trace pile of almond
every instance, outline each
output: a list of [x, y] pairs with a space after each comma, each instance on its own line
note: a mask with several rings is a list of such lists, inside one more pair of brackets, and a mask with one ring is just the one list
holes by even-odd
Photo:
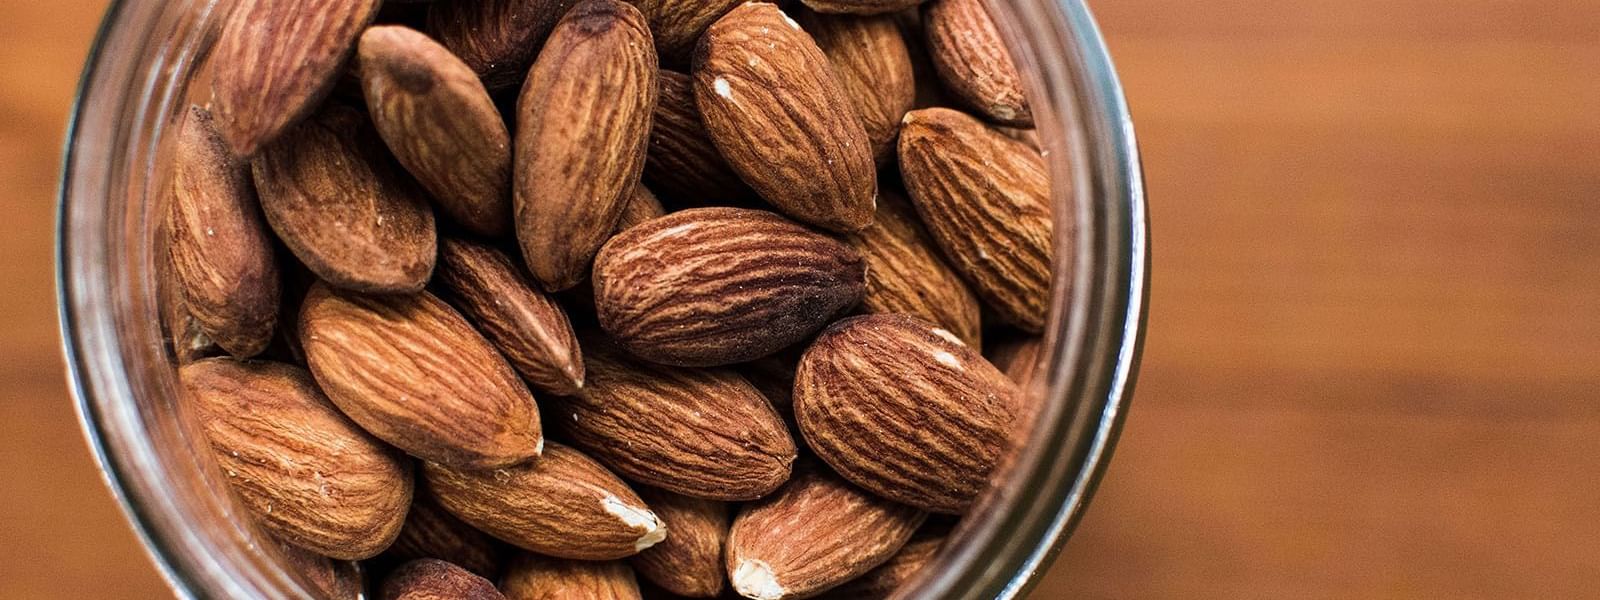
[[1048, 180], [1020, 79], [982, 0], [805, 0], [782, 5], [733, 0], [358, 0], [239, 0], [209, 56], [210, 99], [179, 119], [164, 232], [163, 315], [189, 405], [232, 493], [274, 543], [270, 548], [325, 598], [588, 598], [886, 598], [936, 555], [952, 526], [985, 489], [1013, 434], [1049, 304], [1052, 238]]

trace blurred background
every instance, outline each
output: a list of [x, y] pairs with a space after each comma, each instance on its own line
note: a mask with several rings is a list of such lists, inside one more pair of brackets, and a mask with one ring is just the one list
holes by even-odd
[[[1600, 6], [1589, 0], [1239, 0], [1093, 2], [1127, 87], [1145, 153], [1156, 253], [1149, 344], [1128, 425], [1100, 495], [1034, 598], [1279, 597], [1578, 597], [1600, 590], [1600, 233]], [[170, 596], [107, 492], [88, 455], [67, 394], [58, 346], [52, 273], [53, 216], [60, 143], [76, 80], [104, 2], [9, 2], [0, 25], [0, 187], [7, 216], [0, 240], [0, 331], [7, 332], [0, 350], [0, 598], [157, 598]]]

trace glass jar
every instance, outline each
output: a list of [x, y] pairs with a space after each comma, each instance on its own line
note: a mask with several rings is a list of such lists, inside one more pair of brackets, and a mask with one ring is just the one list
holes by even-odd
[[[232, 0], [180, 0], [137, 2], [114, 0], [87, 61], [65, 153], [57, 255], [60, 314], [67, 359], [82, 424], [105, 476], [167, 580], [185, 597], [256, 598], [309, 598], [302, 583], [249, 525], [204, 455], [205, 447], [178, 408], [175, 381], [157, 316], [155, 235], [171, 144], [162, 142], [188, 101], [187, 92]], [[1022, 595], [1051, 560], [1083, 512], [1107, 462], [1129, 400], [1140, 351], [1147, 298], [1149, 257], [1146, 215], [1138, 154], [1124, 98], [1102, 40], [1086, 7], [1079, 0], [992, 0], [996, 16], [1027, 82], [1054, 183], [1056, 268], [1051, 316], [1030, 394], [1036, 408], [991, 489], [962, 524], [933, 566], [900, 593], [903, 598], [1010, 598]]]

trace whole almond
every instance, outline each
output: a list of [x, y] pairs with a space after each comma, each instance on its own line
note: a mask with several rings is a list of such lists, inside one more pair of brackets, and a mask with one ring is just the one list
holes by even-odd
[[519, 99], [516, 141], [515, 202], [517, 235], [524, 257], [535, 278], [548, 292], [572, 288], [584, 277], [595, 252], [614, 231], [642, 171], [657, 91], [657, 61], [646, 22], [637, 9], [618, 0], [582, 0], [560, 20], [533, 66]]
[[311, 112], [328, 95], [353, 51], [356, 38], [378, 12], [379, 0], [353, 0], [345, 2], [310, 2], [303, 0], [243, 0], [234, 4], [211, 56], [212, 94], [223, 135], [236, 155], [249, 158]]
[[846, 93], [816, 42], [774, 4], [748, 1], [714, 23], [700, 39], [693, 63], [695, 101], [713, 141], [735, 171], [765, 199], [795, 219], [837, 231], [857, 231], [871, 222], [876, 192], [876, 177], [870, 143]]
[[693, 205], [741, 202], [755, 197], [755, 193], [735, 173], [710, 138], [695, 102], [690, 75], [664, 70], [658, 74], [659, 94], [654, 114], [649, 146], [643, 177], [672, 200]]
[[624, 231], [609, 241], [596, 258], [594, 269], [595, 303], [600, 324], [628, 351], [647, 360], [678, 366], [713, 366], [753, 360], [800, 341], [825, 324], [829, 318], [858, 301], [864, 290], [864, 264], [859, 255], [845, 244], [766, 211], [733, 208], [700, 208], [676, 212]]
[[493, 247], [463, 240], [446, 238], [441, 245], [438, 281], [448, 291], [451, 299], [534, 387], [555, 394], [574, 394], [584, 386], [585, 373], [581, 353], [567, 315], [555, 299], [534, 288], [511, 258]]
[[309, 366], [322, 388], [340, 409], [373, 434], [419, 458], [465, 468], [494, 469], [538, 458], [542, 441], [538, 412], [531, 394], [502, 356], [454, 309], [427, 292], [406, 296], [363, 296], [316, 285], [302, 305], [299, 327]]
[[981, 347], [980, 308], [977, 299], [961, 279], [943, 260], [908, 201], [897, 192], [882, 192], [877, 218], [872, 226], [847, 238], [850, 244], [859, 251], [867, 263], [866, 293], [862, 300], [862, 310], [873, 313], [903, 313], [918, 316], [945, 327], [971, 346]]
[[380, 553], [398, 535], [413, 493], [411, 462], [363, 431], [342, 414], [317, 389], [308, 373], [296, 367], [268, 362], [249, 362], [213, 357], [180, 367], [179, 378], [195, 408], [209, 444], [232, 489], [265, 529], [286, 542], [336, 559], [365, 559]]
[[882, 165], [890, 158], [903, 116], [913, 108], [916, 95], [916, 83], [908, 49], [893, 15], [865, 16], [820, 14], [803, 10], [798, 15], [803, 28], [811, 34], [832, 65], [834, 73], [861, 120], [877, 164]]
[[296, 257], [322, 279], [341, 288], [374, 293], [408, 293], [420, 290], [431, 276], [436, 254], [436, 238], [433, 215], [420, 190], [394, 164], [364, 116], [353, 108], [331, 105], [263, 150], [253, 163], [254, 178], [268, 224]]
[[987, 487], [991, 471], [1008, 444], [1020, 397], [1016, 384], [951, 333], [919, 319], [903, 315], [870, 315], [841, 320], [823, 332], [806, 352], [797, 369], [794, 398], [797, 421], [809, 447], [843, 477], [886, 498], [936, 513], [959, 514]]
[[508, 89], [521, 85], [528, 70], [556, 23], [574, 2], [570, 0], [446, 0], [432, 2], [427, 17], [427, 31], [474, 71], [490, 90]]
[[751, 500], [771, 492], [787, 480], [797, 450], [781, 417], [754, 387], [730, 369], [691, 369], [654, 365], [631, 359], [608, 344], [592, 340], [585, 343], [589, 382], [580, 394], [559, 400], [555, 418], [574, 445], [631, 480], [689, 496], [722, 500]]
[[935, 559], [947, 539], [943, 533], [925, 534], [919, 531], [888, 561], [863, 575], [829, 591], [820, 597], [824, 600], [888, 600]]
[[973, 290], [1007, 322], [1033, 333], [1041, 333], [1048, 318], [1051, 280], [1052, 230], [1049, 177], [1039, 153], [960, 112], [946, 109], [922, 109], [907, 114], [899, 143], [899, 161], [905, 184], [921, 219], [952, 265], [972, 286]]
[[364, 95], [374, 124], [392, 154], [436, 200], [441, 211], [468, 229], [481, 235], [498, 236], [510, 231], [511, 148], [509, 131], [485, 88], [469, 67], [445, 48], [416, 30], [398, 26], [377, 26], [368, 29], [360, 38], [359, 54]]
[[666, 525], [669, 534], [663, 542], [641, 552], [629, 561], [640, 577], [671, 593], [692, 598], [716, 598], [724, 592], [726, 576], [723, 564], [723, 548], [730, 523], [729, 506], [722, 502], [692, 498], [653, 488], [639, 488], [639, 493]]
[[921, 511], [875, 497], [818, 468], [804, 469], [774, 495], [743, 507], [731, 525], [726, 550], [726, 566], [734, 589], [744, 597], [760, 600], [779, 600], [810, 597], [858, 576], [887, 561], [903, 546], [927, 515]]
[[504, 600], [504, 596], [486, 579], [448, 562], [435, 559], [419, 559], [400, 566], [386, 578], [382, 586], [381, 595], [383, 600]]
[[1032, 127], [1033, 119], [1020, 74], [983, 0], [933, 0], [923, 7], [927, 47], [936, 69], [947, 90], [965, 104], [996, 123], [1021, 127]]
[[690, 62], [695, 45], [703, 33], [714, 21], [745, 0], [628, 0], [638, 7], [648, 20], [657, 51], [665, 63], [676, 66], [687, 66]]
[[156, 269], [157, 301], [160, 321], [175, 364], [182, 365], [203, 358], [225, 354], [224, 350], [210, 338], [190, 312], [181, 285], [177, 280], [170, 250], [172, 236], [163, 234], [156, 237], [154, 243], [154, 251], [157, 258]]
[[524, 553], [514, 559], [499, 587], [509, 600], [640, 600], [641, 595], [633, 572], [626, 563], [615, 561], [583, 561], [554, 558]]
[[317, 600], [361, 600], [365, 582], [361, 562], [335, 560], [274, 538], [273, 544], [267, 545], [267, 552], [275, 552], [289, 572], [297, 576], [301, 585]]
[[919, 5], [926, 0], [801, 0], [807, 7], [819, 13], [838, 13], [864, 15], [875, 15], [895, 12]]
[[431, 558], [448, 561], [473, 573], [492, 580], [501, 572], [505, 556], [501, 543], [457, 518], [442, 507], [425, 489], [419, 488], [415, 494], [411, 508], [399, 535], [385, 552], [385, 557], [402, 563], [421, 558]]
[[630, 556], [663, 540], [668, 534], [661, 521], [625, 483], [595, 461], [570, 448], [550, 442], [540, 460], [492, 471], [455, 469], [434, 463], [426, 463], [423, 470], [429, 487], [442, 506], [476, 528], [529, 551], [555, 557], [583, 560], [611, 560]]

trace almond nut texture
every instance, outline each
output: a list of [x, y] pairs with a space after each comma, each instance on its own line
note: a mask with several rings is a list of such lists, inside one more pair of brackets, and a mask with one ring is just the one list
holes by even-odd
[[638, 7], [648, 20], [657, 51], [665, 63], [675, 66], [688, 66], [696, 44], [703, 33], [712, 23], [745, 0], [628, 0]]
[[723, 548], [730, 523], [729, 506], [723, 502], [693, 498], [651, 488], [640, 488], [639, 493], [667, 526], [669, 534], [663, 542], [641, 552], [629, 561], [640, 577], [671, 593], [690, 598], [715, 598], [721, 595], [726, 587], [726, 577], [723, 565]]
[[944, 327], [973, 347], [980, 347], [981, 326], [979, 301], [958, 275], [946, 264], [907, 200], [899, 192], [882, 193], [877, 219], [867, 229], [847, 237], [848, 242], [861, 253], [867, 263], [866, 293], [862, 301], [862, 310], [873, 313], [903, 313], [921, 317]]
[[448, 562], [435, 559], [419, 559], [400, 566], [385, 579], [381, 589], [382, 600], [504, 600], [504, 596], [486, 579]]
[[910, 581], [936, 558], [946, 539], [943, 534], [925, 534], [919, 531], [888, 561], [863, 575], [829, 591], [820, 597], [826, 600], [889, 600], [895, 592]]
[[875, 15], [895, 12], [922, 4], [926, 0], [800, 0], [809, 8], [820, 13], [836, 13], [866, 15]]
[[739, 178], [710, 138], [696, 105], [690, 76], [679, 72], [663, 70], [658, 75], [659, 90], [643, 178], [673, 201], [694, 205], [741, 202], [755, 197], [755, 192]]
[[983, 0], [933, 0], [923, 7], [927, 46], [934, 65], [947, 90], [973, 110], [999, 124], [1031, 128], [1033, 119], [1020, 74]]
[[574, 4], [574, 0], [444, 0], [431, 2], [427, 18], [427, 31], [472, 69], [490, 90], [511, 89], [523, 84], [526, 73], [559, 19]]
[[553, 558], [531, 554], [522, 554], [513, 561], [501, 583], [501, 590], [509, 600], [640, 600], [641, 596], [633, 571], [626, 563], [615, 561], [582, 561]]
[[500, 542], [467, 524], [444, 509], [422, 486], [418, 488], [400, 534], [385, 552], [386, 557], [402, 563], [421, 558], [432, 558], [447, 561], [482, 577], [493, 579], [501, 572], [505, 553]]
[[916, 98], [916, 82], [909, 52], [894, 15], [864, 16], [820, 14], [803, 10], [798, 16], [803, 28], [811, 34], [832, 65], [836, 77], [853, 106], [864, 127], [876, 164], [883, 165], [893, 156], [894, 144], [904, 114], [912, 109]]

